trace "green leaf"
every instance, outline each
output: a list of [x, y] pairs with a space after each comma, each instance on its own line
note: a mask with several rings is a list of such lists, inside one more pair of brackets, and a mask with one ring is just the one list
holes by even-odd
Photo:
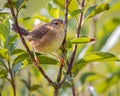
[[47, 10], [50, 15], [51, 15], [52, 5], [50, 2], [47, 4]]
[[21, 49], [14, 49], [11, 53], [11, 55], [14, 55], [21, 54], [25, 53], [25, 50]]
[[11, 46], [14, 42], [15, 44], [15, 42], [18, 37], [18, 36], [19, 35], [15, 34], [10, 36], [9, 37], [8, 41], [9, 40], [7, 43], [8, 46]]
[[79, 9], [78, 5], [77, 0], [69, 0], [69, 4], [68, 8], [69, 12], [73, 12], [75, 10]]
[[86, 82], [94, 82], [96, 80], [103, 79], [105, 77], [97, 73], [93, 75], [89, 75], [89, 76], [86, 80]]
[[31, 86], [30, 91], [31, 92], [35, 91], [36, 90], [37, 90], [43, 86], [39, 84], [35, 84]]
[[82, 58], [79, 62], [103, 62], [116, 61], [120, 61], [120, 59], [116, 56], [111, 53], [105, 52], [94, 52], [92, 53], [91, 53]]
[[15, 65], [24, 61], [24, 60], [29, 58], [28, 54], [27, 53], [23, 53], [23, 54], [18, 55], [13, 62], [13, 65]]
[[108, 81], [112, 80], [112, 78], [117, 77], [119, 78], [120, 76], [120, 70], [117, 70], [117, 71], [110, 73], [109, 72], [107, 76], [106, 77], [107, 82]]
[[6, 78], [7, 77], [7, 73], [6, 70], [1, 70], [0, 68], [0, 78]]
[[[3, 43], [3, 42], [5, 42], [5, 38], [4, 38], [3, 34], [0, 33], [0, 41]], [[1, 26], [0, 26], [1, 27]], [[0, 29], [1, 29], [1, 28]]]
[[[55, 65], [59, 62], [57, 60], [47, 56], [43, 55], [42, 55], [38, 53], [37, 56], [38, 59], [40, 64]], [[31, 59], [29, 58], [26, 60], [30, 62], [29, 63], [31, 62], [32, 63]]]
[[96, 6], [91, 6], [87, 11], [84, 16], [87, 17], [91, 12], [95, 10]]
[[59, 7], [55, 8], [54, 8], [50, 11], [52, 11], [52, 14], [51, 14], [53, 18], [59, 18]]
[[24, 84], [27, 89], [29, 89], [29, 86], [28, 81], [24, 80], [25, 79], [20, 79], [20, 81]]
[[58, 18], [59, 16], [59, 7], [56, 7], [52, 6], [51, 1], [49, 4], [48, 2], [47, 9], [49, 14], [54, 18]]
[[72, 72], [76, 75], [79, 71], [80, 69], [84, 67], [84, 66], [90, 62], [105, 62], [116, 61], [120, 61], [120, 58], [119, 58], [116, 56], [110, 53], [106, 52], [95, 52], [91, 53], [85, 56], [76, 63], [73, 67]]
[[8, 36], [8, 37], [5, 43], [5, 48], [7, 48], [8, 49], [10, 53], [15, 49], [18, 43], [17, 40], [18, 36], [19, 35], [16, 34], [12, 35]]
[[69, 20], [70, 19], [75, 16], [81, 13], [83, 11], [80, 9], [76, 9], [78, 10], [75, 10], [71, 12], [70, 13], [68, 16]]
[[0, 57], [4, 59], [8, 59], [8, 50], [4, 48], [3, 48], [1, 49], [0, 50]]
[[104, 11], [109, 9], [110, 8], [108, 3], [104, 4], [102, 4], [98, 6], [93, 6], [89, 8], [85, 15], [85, 17], [89, 18], [94, 16]]
[[[10, 8], [9, 4], [10, 3], [6, 2], [5, 1], [4, 8]], [[12, 4], [15, 9], [16, 5], [16, 1], [14, 1], [16, 0], [12, 1]]]
[[109, 80], [108, 81], [105, 77], [104, 80], [100, 80], [102, 81], [98, 83], [96, 87], [96, 89], [98, 93], [102, 93], [106, 91], [112, 86], [114, 86], [118, 81], [119, 83], [119, 77], [115, 76], [114, 76]]
[[89, 43], [90, 42], [95, 41], [95, 39], [86, 37], [82, 37], [78, 38], [71, 40], [72, 43], [77, 44]]
[[[48, 56], [40, 54], [41, 53], [36, 52], [37, 58], [40, 64], [46, 64], [51, 65], [55, 65], [59, 62], [57, 60]], [[31, 63], [33, 62], [29, 59], [31, 58], [26, 59], [30, 62], [28, 63], [32, 62]]]
[[38, 57], [40, 64], [48, 64], [52, 65], [50, 64], [54, 65], [58, 63], [58, 61], [57, 60], [50, 57], [48, 57], [44, 55], [39, 55]]
[[15, 72], [19, 71], [22, 65], [22, 63], [20, 63], [16, 64], [12, 69], [12, 72], [17, 73]]
[[3, 22], [3, 23], [5, 27], [6, 33], [7, 38], [8, 37], [10, 33], [10, 26], [9, 19], [5, 19]]
[[87, 78], [92, 75], [96, 75], [96, 73], [94, 72], [85, 72], [87, 73], [83, 73], [80, 78], [81, 83], [84, 84]]
[[[81, 69], [85, 66], [86, 66], [87, 62], [80, 62], [76, 63], [74, 66], [73, 64], [72, 72], [74, 75], [75, 77]], [[82, 61], [82, 60], [81, 59], [81, 61]]]
[[54, 2], [62, 8], [64, 8], [64, 4], [65, 0], [53, 0]]
[[2, 41], [5, 42], [8, 36], [9, 36], [10, 30], [10, 25], [8, 19], [6, 19], [2, 22], [4, 23], [0, 23], [0, 36]]
[[16, 6], [17, 12], [19, 12], [21, 8], [25, 8], [25, 3], [29, 0], [17, 0], [16, 2]]
[[[37, 54], [37, 58], [39, 62], [39, 64], [54, 65], [55, 65], [59, 62], [57, 60], [47, 56], [39, 54], [38, 52]], [[32, 60], [29, 58], [27, 58], [28, 63], [31, 64], [32, 64]]]
[[[76, 0], [69, 0], [69, 2], [68, 11], [71, 12], [78, 9], [78, 5]], [[65, 8], [64, 4], [65, 6], [65, 0], [53, 0], [58, 6], [64, 9]]]
[[5, 62], [4, 61], [1, 57], [0, 59], [0, 65], [5, 66]]
[[66, 43], [66, 48], [68, 48], [68, 49], [72, 47], [72, 42], [69, 40], [67, 40]]
[[40, 16], [34, 15], [33, 18], [37, 19], [41, 19], [39, 20], [46, 22], [50, 22], [50, 19], [43, 16]]
[[[44, 55], [42, 55], [38, 53], [37, 52], [37, 57], [41, 65], [42, 64], [47, 64], [54, 65], [58, 63], [58, 61], [54, 59]], [[22, 62], [26, 59], [28, 62], [28, 63], [32, 64], [32, 61], [29, 57], [27, 53], [23, 53], [23, 54], [18, 55], [15, 59], [13, 63], [14, 65]]]

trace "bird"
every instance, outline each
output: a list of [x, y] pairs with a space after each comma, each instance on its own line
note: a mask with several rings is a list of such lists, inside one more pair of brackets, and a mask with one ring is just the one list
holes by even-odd
[[[19, 26], [19, 29], [21, 32], [30, 43], [31, 47], [36, 51], [34, 52], [40, 52], [38, 53], [45, 54], [55, 52], [59, 49], [63, 42], [65, 36], [64, 27], [65, 24], [63, 20], [61, 19], [55, 19], [51, 20], [51, 22], [44, 24], [40, 26], [38, 26], [34, 29], [30, 31], [30, 32], [23, 28]], [[16, 26], [14, 25], [16, 24], [12, 24], [12, 30], [18, 33], [18, 30]]]

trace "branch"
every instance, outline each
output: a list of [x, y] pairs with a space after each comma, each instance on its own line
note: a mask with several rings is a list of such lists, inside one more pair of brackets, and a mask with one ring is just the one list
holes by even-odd
[[62, 49], [63, 57], [64, 58], [66, 54], [66, 41], [67, 29], [68, 17], [68, 12], [69, 0], [66, 0], [65, 3], [65, 24], [64, 28], [65, 36], [63, 42], [62, 46], [63, 44], [63, 51]]
[[26, 91], [27, 96], [30, 96], [30, 92], [31, 84], [31, 74], [28, 68], [27, 69], [27, 73], [28, 77], [27, 75], [28, 88], [27, 93]]
[[6, 79], [9, 80], [12, 86], [14, 96], [16, 96], [16, 88], [15, 81], [15, 77], [14, 73], [13, 73], [10, 65], [10, 61], [8, 59], [8, 71], [10, 75], [10, 79]]
[[[74, 60], [77, 48], [77, 44], [75, 44], [73, 50], [72, 56], [70, 60], [71, 60], [68, 66], [67, 74], [69, 74], [71, 71]], [[79, 18], [78, 27], [76, 37], [77, 39], [80, 35], [81, 27], [82, 24], [83, 12], [82, 12]], [[82, 9], [84, 6], [84, 0], [82, 2]]]
[[60, 82], [62, 75], [63, 63], [61, 61], [59, 70], [58, 72], [57, 81], [58, 84]]
[[74, 81], [72, 79], [72, 95], [75, 96], [76, 96], [75, 89]]
[[71, 1], [72, 0], [68, 1], [70, 0], [66, 0], [65, 3], [65, 24], [64, 28], [65, 36], [63, 42], [62, 46], [63, 45], [62, 53], [62, 57], [63, 59], [60, 66], [58, 77], [58, 81], [60, 81], [62, 73], [62, 70], [64, 62], [66, 59], [66, 52], [67, 54], [66, 45], [66, 40], [67, 30], [68, 16], [68, 7]]
[[[77, 48], [77, 44], [75, 44], [73, 50], [71, 57], [70, 62], [68, 66], [68, 68], [66, 74], [67, 75], [68, 75], [72, 72], [71, 71], [73, 64], [76, 52]], [[78, 38], [80, 35], [81, 28], [83, 15], [83, 12], [82, 12], [79, 17], [78, 28], [77, 29], [77, 33], [75, 38]], [[66, 79], [66, 76], [64, 76], [63, 80], [61, 82], [60, 86], [62, 86], [62, 85]], [[82, 0], [82, 9], [84, 6], [84, 0]]]
[[60, 83], [60, 82], [62, 75], [63, 64], [66, 64], [64, 62], [66, 59], [66, 52], [67, 54], [66, 45], [66, 41], [67, 29], [68, 15], [68, 9], [69, 3], [72, 1], [70, 0], [71, 1], [67, 0], [65, 2], [65, 23], [64, 21], [65, 24], [64, 29], [65, 35], [62, 46], [63, 46], [62, 49], [62, 59], [59, 70], [57, 78], [57, 85], [56, 83], [57, 86], [54, 90], [54, 96], [57, 96], [60, 86], [59, 87]]
[[63, 64], [66, 57], [66, 50], [67, 52], [66, 47], [66, 42], [67, 28], [68, 16], [68, 12], [69, 0], [66, 0], [65, 3], [65, 24], [64, 28], [65, 36], [63, 42], [62, 46], [63, 44], [62, 54], [62, 58], [64, 58], [61, 62], [61, 64], [59, 69], [58, 78], [57, 76], [57, 80], [59, 83], [61, 78], [62, 72]]
[[20, 38], [29, 56], [34, 64], [38, 69], [41, 73], [52, 86], [55, 87], [55, 83], [50, 79], [41, 67], [40, 65], [39, 67], [39, 64], [35, 59], [33, 55], [27, 45], [21, 31], [20, 30], [18, 25], [17, 16], [15, 14], [12, 2], [11, 0], [7, 0], [10, 6], [11, 13], [14, 21], [14, 23], [17, 29], [20, 36]]

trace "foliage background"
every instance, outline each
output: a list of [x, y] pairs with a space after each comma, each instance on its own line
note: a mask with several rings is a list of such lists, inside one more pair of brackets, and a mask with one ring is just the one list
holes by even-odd
[[[7, 66], [7, 64], [10, 59], [11, 64], [15, 64], [13, 65], [9, 65], [12, 66], [12, 71], [15, 75], [15, 80], [17, 92], [17, 96], [28, 96], [29, 93], [30, 95], [31, 96], [49, 96], [47, 95], [52, 96], [53, 92], [53, 89], [47, 82], [39, 72], [36, 67], [29, 63], [31, 63], [32, 62], [27, 62], [25, 54], [23, 46], [19, 40], [19, 36], [10, 30], [8, 22], [8, 18], [10, 18], [9, 13], [0, 11], [0, 40], [1, 38], [0, 47], [0, 62], [1, 60], [0, 67], [0, 95], [3, 96], [13, 96], [12, 89], [10, 85], [10, 83], [6, 78], [10, 79], [10, 75], [8, 71], [6, 71], [5, 66], [8, 67], [9, 63]], [[120, 26], [119, 28], [120, 22], [120, 1], [118, 0], [86, 0], [88, 1], [88, 5], [86, 6], [86, 10], [91, 6], [95, 5], [99, 5], [102, 3], [109, 3], [110, 7], [110, 9], [99, 14], [89, 19], [84, 19], [85, 21], [82, 27], [81, 35], [79, 36], [86, 36], [97, 39], [95, 40], [97, 41], [93, 44], [90, 43], [86, 44], [79, 44], [77, 52], [75, 62], [76, 62], [87, 53], [97, 51], [109, 52], [114, 54], [119, 57], [120, 57], [120, 49], [119, 51], [120, 45]], [[113, 61], [111, 62], [91, 62], [81, 67], [82, 66], [80, 66], [78, 74], [76, 75], [74, 79], [76, 91], [76, 93], [86, 96], [119, 96], [120, 94], [120, 62], [117, 62]], [[59, 0], [51, 0], [53, 1], [45, 0], [28, 0], [26, 4], [25, 3], [26, 7], [20, 11], [19, 18], [19, 24], [25, 28], [29, 30], [31, 30], [34, 25], [35, 24], [39, 22], [36, 22], [40, 19], [41, 19], [40, 15], [46, 17], [50, 19], [55, 17], [50, 15], [49, 8], [47, 12], [48, 4], [49, 2], [58, 1], [59, 3]], [[42, 64], [42, 67], [45, 69], [48, 76], [54, 80], [56, 80], [57, 71], [59, 66], [57, 64], [53, 65], [56, 61], [53, 62], [49, 64]], [[74, 38], [77, 28], [76, 20], [75, 17], [71, 17], [73, 18], [69, 20], [68, 25], [68, 30], [67, 39], [70, 40]], [[69, 82], [66, 82], [63, 87], [64, 88], [60, 89], [59, 95], [62, 96], [71, 96], [71, 90]], [[64, 19], [64, 10], [58, 5], [54, 3], [60, 10], [59, 16]], [[0, 9], [6, 8], [4, 5], [6, 4], [6, 0], [1, 0], [0, 3]], [[76, 8], [75, 4], [76, 0], [71, 0], [73, 5], [71, 5], [70, 10], [72, 11]], [[68, 51], [68, 57], [70, 57], [72, 51], [72, 47]], [[22, 49], [18, 51], [14, 51], [14, 49]], [[61, 0], [61, 2], [63, 1], [65, 0]], [[3, 26], [1, 25], [5, 25], [5, 27]], [[4, 63], [5, 61], [5, 65], [4, 67]], [[45, 18], [44, 21], [46, 20]], [[8, 33], [3, 33], [6, 32]]]

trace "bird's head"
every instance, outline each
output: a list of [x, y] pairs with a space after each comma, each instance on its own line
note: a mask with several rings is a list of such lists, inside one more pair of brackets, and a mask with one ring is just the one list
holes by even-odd
[[65, 25], [64, 21], [61, 19], [53, 19], [52, 21], [51, 19], [50, 25], [57, 29], [62, 28], [64, 29], [64, 25]]

